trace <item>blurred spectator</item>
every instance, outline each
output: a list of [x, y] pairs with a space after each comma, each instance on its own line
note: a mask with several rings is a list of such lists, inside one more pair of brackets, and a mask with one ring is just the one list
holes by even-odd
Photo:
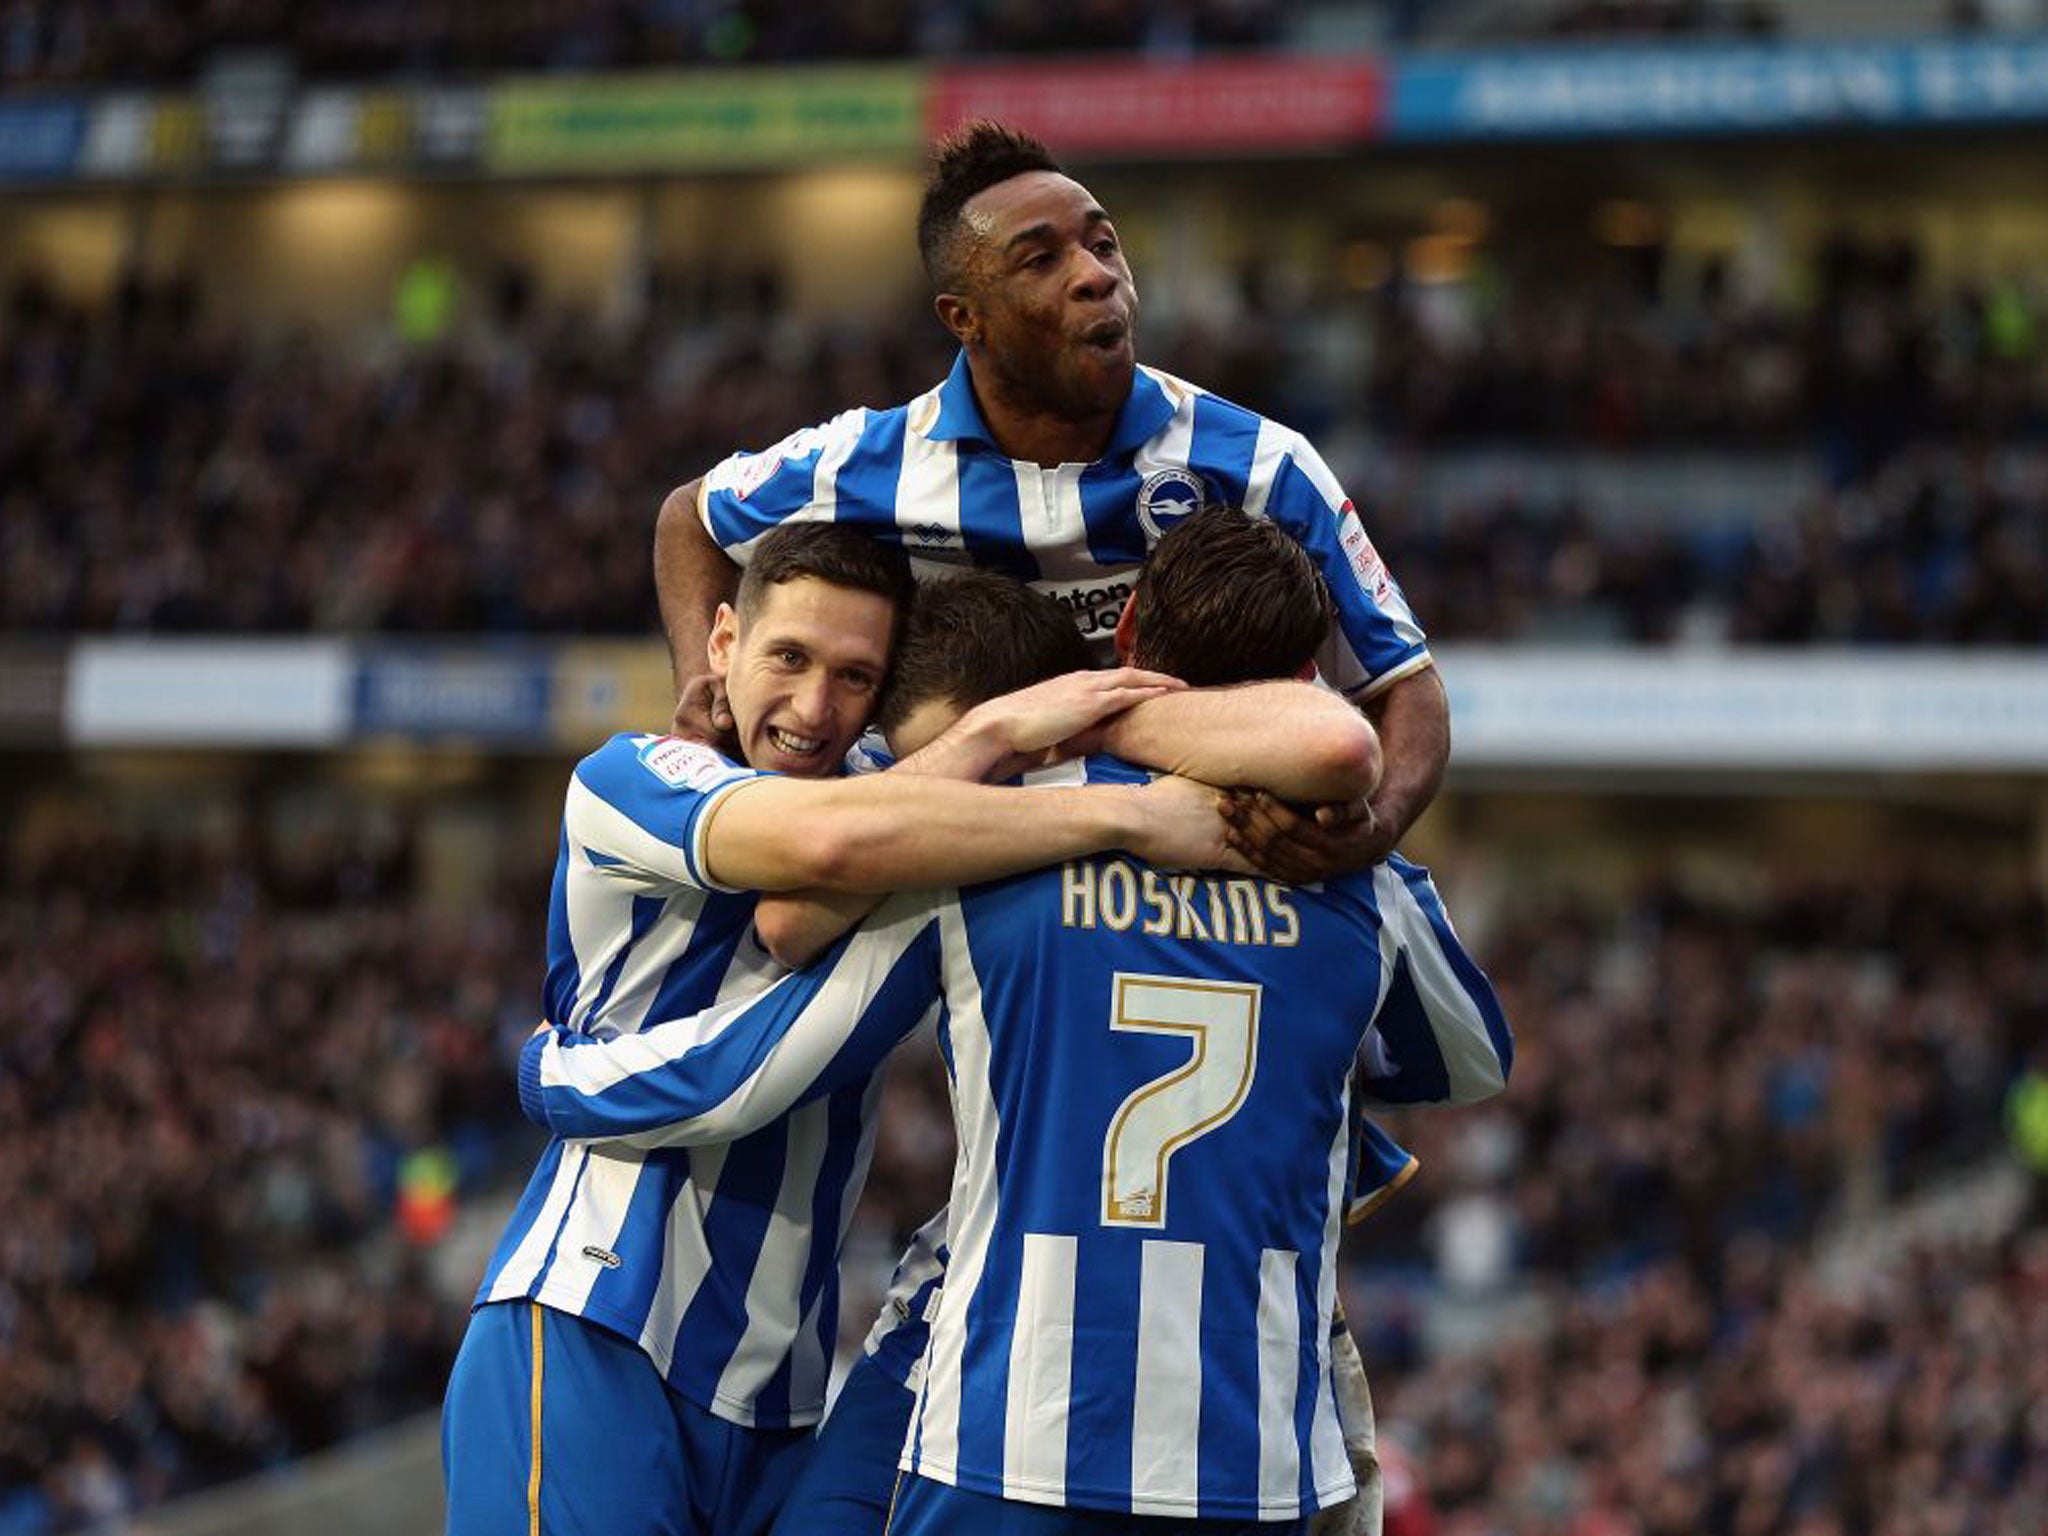
[[2034, 1224], [2048, 1226], [2048, 1042], [2039, 1045], [2029, 1066], [2012, 1085], [2004, 1105], [2013, 1154], [2030, 1179], [2029, 1213]]

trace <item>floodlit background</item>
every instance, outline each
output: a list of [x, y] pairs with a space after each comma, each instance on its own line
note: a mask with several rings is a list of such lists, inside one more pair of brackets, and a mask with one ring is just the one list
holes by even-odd
[[[1437, 645], [1457, 735], [1450, 786], [1410, 841], [1505, 996], [1521, 1047], [1511, 1092], [1493, 1105], [1391, 1122], [1424, 1169], [1345, 1249], [1345, 1292], [1401, 1469], [1389, 1536], [2040, 1536], [2048, 1525], [2048, 253], [2048, 42], [2037, 0], [1037, 0], [915, 0], [818, 7], [751, 0], [557, 0], [507, 7], [370, 0], [10, 0], [0, 18], [0, 1536], [80, 1531], [410, 1536], [439, 1529], [434, 1411], [479, 1269], [537, 1148], [512, 1094], [511, 1059], [538, 1010], [545, 894], [568, 766], [608, 733], [668, 717], [648, 553], [661, 496], [729, 451], [930, 386], [951, 360], [923, 297], [910, 229], [931, 134], [984, 112], [1042, 131], [1118, 219], [1143, 293], [1142, 357], [1306, 430], [1335, 466]], [[849, 1259], [848, 1347], [863, 1335], [899, 1240], [943, 1198], [951, 1128], [929, 1052], [913, 1042], [899, 1071]]]

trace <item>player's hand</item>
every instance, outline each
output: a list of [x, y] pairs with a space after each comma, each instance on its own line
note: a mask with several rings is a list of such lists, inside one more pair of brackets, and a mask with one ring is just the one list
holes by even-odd
[[1226, 792], [1224, 815], [1230, 827], [1231, 849], [1265, 876], [1295, 884], [1312, 884], [1368, 869], [1392, 851], [1391, 829], [1376, 818], [1368, 801], [1360, 800], [1345, 806], [1326, 806], [1306, 815], [1263, 791], [1233, 790]]
[[1384, 1496], [1383, 1471], [1377, 1455], [1376, 1417], [1362, 1358], [1340, 1310], [1332, 1328], [1329, 1375], [1348, 1459], [1358, 1488], [1352, 1498], [1318, 1513], [1309, 1523], [1308, 1536], [1382, 1536]]
[[1166, 775], [1135, 791], [1143, 810], [1140, 829], [1129, 850], [1150, 864], [1169, 869], [1223, 869], [1238, 873], [1256, 873], [1252, 866], [1228, 845], [1229, 828], [1222, 815], [1222, 792], [1193, 780]]
[[722, 680], [711, 673], [695, 675], [685, 683], [678, 700], [671, 725], [673, 735], [706, 744], [731, 756], [736, 756], [735, 725]]
[[1010, 753], [1039, 766], [1081, 755], [1099, 746], [1099, 727], [1139, 702], [1187, 687], [1183, 682], [1166, 674], [1128, 667], [1065, 674], [983, 703], [974, 712]]

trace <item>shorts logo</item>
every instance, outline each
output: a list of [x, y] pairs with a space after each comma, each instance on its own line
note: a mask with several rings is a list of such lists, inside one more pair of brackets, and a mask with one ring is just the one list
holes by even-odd
[[1361, 587], [1377, 603], [1384, 605], [1392, 594], [1392, 579], [1390, 573], [1366, 533], [1352, 503], [1347, 499], [1340, 512], [1340, 544]]
[[1137, 516], [1150, 541], [1155, 543], [1176, 524], [1210, 500], [1207, 487], [1200, 477], [1187, 469], [1171, 468], [1153, 473], [1143, 481], [1136, 497]]
[[705, 791], [735, 772], [734, 767], [714, 750], [699, 743], [675, 737], [661, 737], [647, 743], [638, 750], [639, 761], [663, 783], [677, 789]]
[[584, 1257], [600, 1264], [609, 1269], [618, 1269], [623, 1261], [615, 1252], [593, 1245], [585, 1245], [581, 1251]]

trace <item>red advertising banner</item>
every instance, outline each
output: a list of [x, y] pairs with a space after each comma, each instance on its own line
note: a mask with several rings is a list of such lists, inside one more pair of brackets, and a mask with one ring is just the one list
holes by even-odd
[[971, 118], [988, 117], [1038, 135], [1055, 151], [1159, 155], [1302, 150], [1337, 146], [1377, 136], [1383, 119], [1384, 79], [1376, 62], [1261, 57], [1164, 65], [1120, 61], [943, 68], [936, 72], [929, 99], [927, 128], [934, 139]]

